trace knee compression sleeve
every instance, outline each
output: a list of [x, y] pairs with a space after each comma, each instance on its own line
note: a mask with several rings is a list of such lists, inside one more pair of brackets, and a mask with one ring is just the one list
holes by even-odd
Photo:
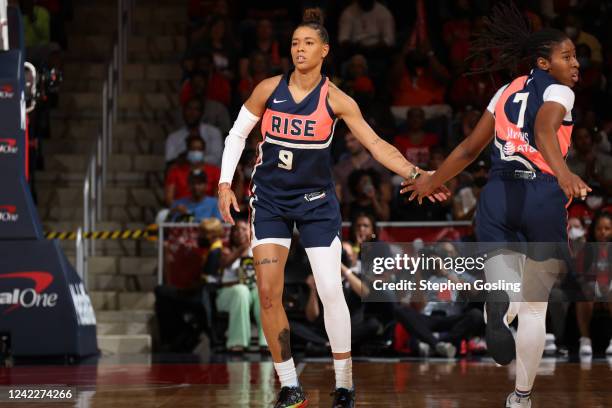
[[333, 353], [343, 353], [351, 350], [351, 328], [350, 315], [346, 301], [343, 294], [341, 274], [341, 244], [337, 236], [329, 247], [322, 247], [306, 248], [307, 253], [315, 280], [318, 294], [323, 304], [325, 326]]

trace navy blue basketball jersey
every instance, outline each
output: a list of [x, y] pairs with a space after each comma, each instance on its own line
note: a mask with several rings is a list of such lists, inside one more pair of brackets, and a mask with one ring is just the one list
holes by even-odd
[[566, 156], [569, 148], [573, 124], [571, 112], [574, 100], [574, 95], [570, 88], [557, 82], [551, 75], [541, 69], [535, 69], [528, 75], [519, 77], [498, 91], [489, 105], [488, 110], [495, 115], [495, 134], [491, 165], [491, 171], [523, 170], [553, 174], [551, 169], [537, 149], [534, 130], [537, 113], [544, 102], [549, 101], [559, 102], [565, 107], [567, 112], [562, 124], [558, 131], [557, 135], [563, 156]]
[[263, 115], [261, 129], [263, 140], [258, 147], [258, 158], [253, 172], [251, 193], [258, 195], [262, 193], [269, 197], [290, 199], [297, 196], [333, 188], [331, 145], [336, 122], [336, 118], [328, 102], [329, 79], [324, 76], [316, 87], [299, 103], [295, 102], [288, 88], [289, 76], [284, 74], [278, 85], [266, 103], [266, 109]]

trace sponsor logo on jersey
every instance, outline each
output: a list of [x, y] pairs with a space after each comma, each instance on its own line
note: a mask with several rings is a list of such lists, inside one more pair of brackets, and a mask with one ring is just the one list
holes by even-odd
[[315, 192], [307, 194], [304, 195], [304, 199], [309, 202], [315, 201], [326, 197], [326, 192], [324, 191], [318, 191], [320, 192]]
[[508, 141], [507, 141], [504, 146], [503, 149], [504, 154], [508, 156], [512, 155], [515, 153], [516, 149], [516, 147], [512, 142]]
[[516, 153], [525, 153], [529, 154], [533, 153], [537, 153], [537, 149], [536, 149], [529, 144], [525, 143], [516, 144], [510, 141], [506, 141], [506, 142], [503, 148], [503, 152], [506, 156], [510, 156]]
[[526, 143], [529, 143], [529, 134], [528, 132], [524, 132], [518, 131], [512, 128], [513, 127], [508, 127], [507, 130], [507, 140], [519, 140]]

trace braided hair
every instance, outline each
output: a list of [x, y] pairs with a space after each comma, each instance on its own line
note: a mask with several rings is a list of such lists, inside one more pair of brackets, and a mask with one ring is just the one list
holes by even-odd
[[[485, 17], [483, 30], [476, 39], [472, 41], [470, 54], [468, 60], [477, 60], [485, 62], [471, 70], [471, 74], [488, 73], [504, 70], [508, 70], [515, 75], [523, 65], [528, 64], [531, 69], [537, 67], [538, 58], [550, 59], [553, 47], [569, 37], [561, 30], [546, 28], [533, 33], [530, 25], [513, 2], [508, 3], [500, 2], [494, 8], [490, 17]], [[495, 58], [491, 55], [494, 51], [499, 53]]]
[[324, 18], [323, 17], [323, 11], [319, 8], [307, 8], [304, 12], [302, 22], [295, 28], [304, 27], [308, 27], [314, 29], [318, 34], [321, 40], [325, 44], [329, 44], [329, 35], [326, 29], [323, 25]]

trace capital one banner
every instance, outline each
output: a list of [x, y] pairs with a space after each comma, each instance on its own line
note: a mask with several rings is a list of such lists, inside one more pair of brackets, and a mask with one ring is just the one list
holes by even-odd
[[12, 353], [17, 356], [66, 355], [83, 356], [97, 353], [96, 332], [96, 321], [92, 305], [80, 279], [63, 254], [57, 241], [39, 240], [41, 241], [3, 241], [0, 245], [0, 320], [0, 332], [11, 332]]

